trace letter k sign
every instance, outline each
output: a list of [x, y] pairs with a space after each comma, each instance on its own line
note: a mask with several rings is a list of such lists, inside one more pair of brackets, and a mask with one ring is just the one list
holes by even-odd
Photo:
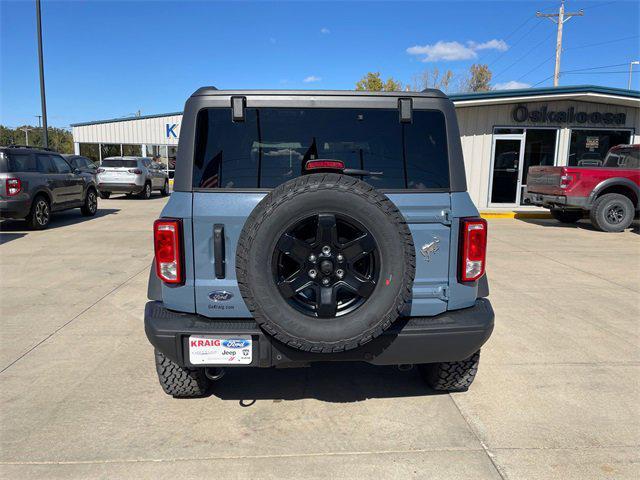
[[166, 138], [177, 138], [177, 136], [174, 130], [176, 128], [177, 124], [171, 124], [167, 123], [166, 126]]

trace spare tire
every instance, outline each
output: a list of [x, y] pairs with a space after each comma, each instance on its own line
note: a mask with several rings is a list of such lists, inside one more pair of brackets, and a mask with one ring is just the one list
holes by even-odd
[[256, 207], [245, 224], [238, 241], [236, 271], [240, 292], [258, 324], [269, 334], [293, 348], [315, 352], [337, 352], [356, 348], [378, 336], [396, 320], [410, 300], [415, 270], [415, 251], [412, 236], [404, 218], [393, 203], [370, 185], [353, 177], [329, 173], [302, 176], [283, 184], [270, 192]]

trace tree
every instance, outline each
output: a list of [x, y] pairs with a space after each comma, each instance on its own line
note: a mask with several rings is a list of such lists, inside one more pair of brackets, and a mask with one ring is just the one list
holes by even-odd
[[386, 81], [382, 81], [380, 72], [368, 72], [363, 78], [356, 83], [356, 90], [361, 91], [402, 91], [402, 84], [390, 77]]
[[465, 91], [476, 92], [482, 92], [491, 90], [490, 83], [492, 77], [492, 73], [487, 64], [473, 64], [470, 68], [469, 78], [467, 79]]
[[[37, 147], [42, 145], [42, 137], [43, 129], [40, 127], [36, 127], [24, 125], [20, 126], [15, 129], [0, 125], [0, 145], [5, 146], [13, 144], [25, 145], [25, 134], [23, 128], [26, 126], [30, 128], [29, 133], [29, 145]], [[73, 153], [73, 140], [71, 132], [62, 128], [52, 127], [48, 127], [49, 147], [53, 150], [60, 153]]]
[[413, 88], [414, 91], [421, 91], [428, 88], [433, 88], [445, 91], [448, 90], [450, 83], [453, 78], [453, 73], [451, 70], [447, 70], [441, 73], [437, 67], [434, 67], [431, 71], [427, 69], [414, 77]]

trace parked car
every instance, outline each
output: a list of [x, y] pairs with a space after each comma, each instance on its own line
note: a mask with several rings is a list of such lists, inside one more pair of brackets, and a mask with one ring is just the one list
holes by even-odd
[[106, 199], [110, 197], [111, 193], [125, 193], [129, 195], [137, 194], [140, 198], [149, 199], [153, 190], [160, 191], [163, 196], [169, 195], [169, 180], [165, 169], [159, 164], [146, 157], [139, 157], [123, 156], [121, 157], [110, 157], [103, 159], [101, 164], [97, 171], [98, 188], [102, 198]]
[[487, 227], [466, 191], [465, 170], [454, 104], [439, 90], [427, 90], [422, 93], [326, 92], [220, 91], [208, 86], [195, 92], [185, 105], [173, 194], [154, 225], [155, 260], [150, 274], [145, 319], [146, 336], [154, 347], [159, 382], [166, 393], [180, 398], [204, 395], [213, 379], [220, 379], [225, 367], [289, 367], [329, 361], [362, 361], [378, 365], [416, 365], [435, 390], [464, 391], [470, 386], [478, 369], [480, 349], [492, 332], [494, 320], [485, 272]]
[[60, 155], [49, 150], [26, 147], [11, 146], [9, 147], [0, 147], [0, 219], [26, 219], [30, 229], [45, 229], [48, 225], [53, 212], [79, 207], [84, 216], [94, 216], [98, 209], [97, 189], [93, 176], [74, 168]]
[[601, 166], [555, 167], [534, 166], [529, 168], [525, 200], [532, 204], [548, 208], [554, 218], [563, 223], [574, 223], [581, 219], [587, 211], [594, 227], [600, 230], [610, 232], [619, 232], [629, 227], [639, 209], [640, 185], [640, 145], [618, 145], [609, 150]]
[[98, 167], [91, 159], [82, 156], [80, 155], [64, 154], [62, 155], [73, 168], [77, 169], [82, 172], [91, 174], [96, 176]]

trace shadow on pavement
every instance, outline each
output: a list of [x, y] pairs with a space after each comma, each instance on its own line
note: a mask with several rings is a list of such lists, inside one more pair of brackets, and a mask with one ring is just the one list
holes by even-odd
[[[73, 209], [61, 212], [53, 212], [50, 223], [47, 229], [48, 230], [75, 224], [91, 221], [104, 216], [115, 214], [121, 209], [107, 208], [100, 207], [93, 217], [86, 217], [81, 214], [79, 209]], [[26, 232], [22, 235], [32, 231], [28, 229], [25, 221], [15, 220], [5, 220], [0, 225], [0, 236], [3, 238], [1, 243], [5, 243], [4, 237], [8, 234], [4, 232]]]
[[[518, 221], [540, 226], [547, 227], [574, 229], [581, 229], [600, 233], [604, 233], [606, 232], [601, 232], [593, 227], [589, 220], [583, 219], [573, 224], [567, 223], [562, 223], [553, 219], [519, 218]], [[629, 232], [640, 234], [640, 222], [635, 219], [629, 228], [624, 231]]]
[[27, 234], [25, 233], [5, 233], [1, 231], [0, 232], [0, 245], [5, 244], [13, 240], [15, 240], [23, 237]]
[[243, 407], [249, 407], [259, 400], [271, 400], [275, 401], [309, 399], [314, 399], [334, 403], [345, 403], [361, 401], [372, 398], [399, 398], [442, 394], [431, 389], [424, 383], [416, 367], [408, 371], [401, 371], [392, 366], [376, 366], [363, 363], [333, 363], [329, 364], [315, 364], [307, 368], [274, 369], [248, 368], [227, 369], [225, 376], [213, 384], [212, 395], [224, 400], [238, 400]]

